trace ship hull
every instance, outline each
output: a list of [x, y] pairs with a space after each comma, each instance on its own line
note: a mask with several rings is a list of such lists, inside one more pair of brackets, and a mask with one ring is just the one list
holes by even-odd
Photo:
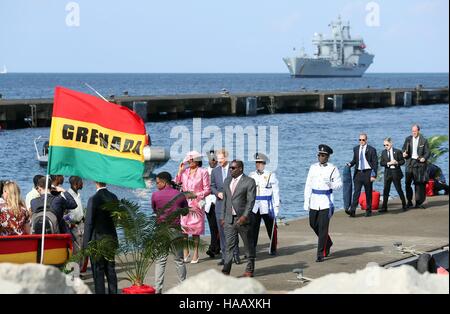
[[300, 58], [296, 57], [292, 58], [285, 58], [283, 59], [287, 66], [292, 77], [318, 78], [323, 77], [362, 77], [372, 63], [373, 56], [367, 54], [367, 58], [362, 58], [359, 63], [351, 65], [336, 66], [332, 65], [330, 61], [325, 59], [320, 59]]

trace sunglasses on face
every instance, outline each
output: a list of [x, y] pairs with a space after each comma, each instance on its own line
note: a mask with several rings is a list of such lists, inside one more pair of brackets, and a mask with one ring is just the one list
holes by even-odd
[[360, 142], [366, 142], [366, 139], [359, 139]]
[[318, 154], [318, 157], [328, 157], [328, 155], [326, 154]]
[[389, 147], [389, 145], [387, 144], [385, 144], [384, 147]]

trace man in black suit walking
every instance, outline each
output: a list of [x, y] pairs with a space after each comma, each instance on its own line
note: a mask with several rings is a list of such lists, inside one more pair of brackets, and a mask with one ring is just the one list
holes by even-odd
[[220, 223], [224, 228], [226, 239], [226, 252], [224, 264], [222, 271], [226, 276], [230, 274], [233, 258], [233, 252], [238, 243], [238, 233], [243, 240], [248, 259], [244, 277], [253, 277], [255, 265], [256, 246], [253, 236], [253, 231], [255, 220], [252, 210], [254, 206], [256, 198], [256, 185], [255, 180], [243, 174], [244, 164], [239, 160], [235, 160], [230, 164], [231, 176], [226, 179], [224, 183], [223, 213]]
[[427, 170], [427, 161], [431, 155], [428, 142], [423, 135], [420, 134], [420, 125], [412, 125], [412, 135], [407, 137], [403, 146], [403, 156], [406, 160], [406, 176], [405, 180], [406, 196], [408, 202], [407, 206], [412, 208], [413, 204], [412, 201], [413, 191], [411, 187], [412, 182], [414, 181], [415, 189], [416, 208], [424, 208], [423, 204], [426, 199], [426, 195], [425, 186], [427, 181], [429, 180]]
[[[117, 244], [117, 234], [113, 219], [109, 211], [102, 209], [104, 205], [118, 200], [116, 195], [107, 190], [105, 183], [95, 182], [97, 190], [97, 192], [88, 200], [83, 244], [83, 248], [87, 247], [90, 241], [97, 241], [105, 238], [106, 237], [111, 237]], [[114, 256], [111, 256], [112, 262], [103, 257], [95, 259], [91, 258], [91, 264], [93, 275], [96, 294], [105, 294], [105, 282], [104, 277], [106, 276], [108, 284], [108, 290], [109, 294], [117, 294], [117, 277], [115, 267]]]
[[359, 136], [359, 146], [354, 147], [353, 160], [347, 164], [350, 167], [356, 166], [354, 174], [354, 191], [352, 204], [350, 210], [346, 210], [346, 213], [355, 218], [356, 209], [362, 188], [363, 185], [366, 194], [367, 208], [366, 213], [366, 217], [370, 217], [372, 214], [372, 186], [377, 177], [378, 161], [376, 149], [368, 144], [368, 135], [362, 132]]
[[403, 173], [401, 167], [405, 162], [403, 155], [401, 150], [393, 148], [392, 139], [388, 137], [384, 141], [384, 149], [381, 155], [380, 165], [385, 168], [384, 171], [384, 181], [383, 200], [383, 204], [381, 209], [378, 213], [384, 213], [388, 211], [387, 207], [390, 190], [392, 182], [393, 182], [396, 190], [401, 200], [403, 210], [406, 211], [407, 209], [405, 197], [401, 185], [401, 180], [403, 177]]

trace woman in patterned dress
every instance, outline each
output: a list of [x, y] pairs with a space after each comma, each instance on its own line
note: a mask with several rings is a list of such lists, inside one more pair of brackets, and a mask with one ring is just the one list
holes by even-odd
[[26, 208], [20, 194], [20, 189], [15, 182], [6, 182], [3, 187], [2, 196], [5, 203], [0, 205], [0, 235], [2, 236], [30, 234], [30, 213]]

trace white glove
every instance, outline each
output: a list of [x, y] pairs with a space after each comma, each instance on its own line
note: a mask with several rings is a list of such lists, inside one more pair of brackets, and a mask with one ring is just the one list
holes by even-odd
[[328, 178], [324, 178], [324, 184], [328, 185], [327, 186], [331, 188], [332, 184], [331, 180]]
[[279, 213], [279, 206], [275, 206], [274, 211], [275, 217], [277, 217]]

